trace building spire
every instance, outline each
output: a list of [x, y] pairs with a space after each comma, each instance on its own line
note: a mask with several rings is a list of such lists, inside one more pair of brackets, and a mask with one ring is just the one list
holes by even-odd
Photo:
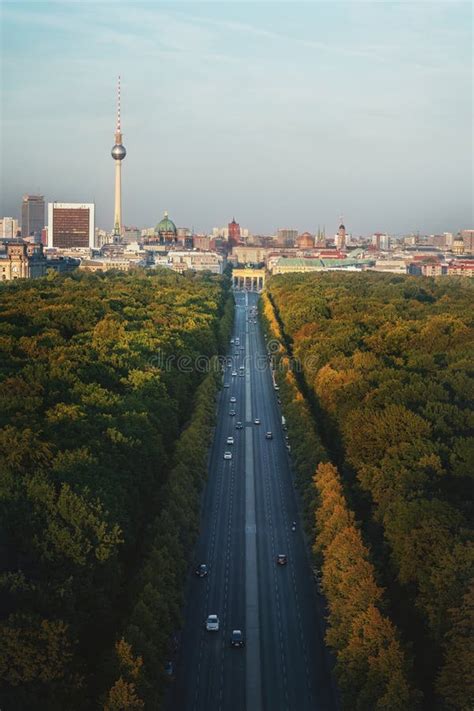
[[117, 93], [117, 125], [116, 132], [119, 133], [121, 132], [121, 94], [120, 79], [120, 75], [118, 76]]

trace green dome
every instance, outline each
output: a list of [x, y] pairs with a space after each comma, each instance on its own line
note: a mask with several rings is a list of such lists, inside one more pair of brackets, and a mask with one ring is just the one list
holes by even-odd
[[167, 211], [165, 211], [163, 219], [158, 223], [155, 229], [157, 233], [173, 233], [175, 236], [177, 233], [177, 229], [175, 225], [168, 217]]

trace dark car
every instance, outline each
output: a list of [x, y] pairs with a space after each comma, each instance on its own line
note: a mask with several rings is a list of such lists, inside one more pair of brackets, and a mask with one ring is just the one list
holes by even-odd
[[322, 582], [322, 576], [321, 572], [318, 568], [314, 567], [312, 570], [313, 574], [314, 582], [315, 580], [316, 588], [318, 593], [321, 594], [323, 593]]
[[242, 429], [243, 427], [242, 422], [238, 421], [236, 424], [236, 429]]
[[243, 634], [241, 630], [233, 630], [232, 632], [231, 639], [230, 643], [232, 647], [243, 647], [244, 645], [244, 639]]
[[172, 679], [174, 676], [174, 667], [173, 662], [170, 660], [166, 662], [165, 667], [165, 674]]
[[196, 568], [195, 573], [196, 575], [201, 578], [206, 577], [208, 574], [208, 569], [206, 564], [201, 564]]
[[278, 565], [286, 565], [287, 563], [287, 555], [285, 554], [278, 554], [277, 559], [276, 561]]

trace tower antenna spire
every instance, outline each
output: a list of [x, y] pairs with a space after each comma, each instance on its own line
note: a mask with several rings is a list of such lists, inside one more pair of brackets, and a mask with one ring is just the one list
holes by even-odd
[[120, 75], [118, 76], [117, 91], [117, 133], [121, 133], [121, 94]]

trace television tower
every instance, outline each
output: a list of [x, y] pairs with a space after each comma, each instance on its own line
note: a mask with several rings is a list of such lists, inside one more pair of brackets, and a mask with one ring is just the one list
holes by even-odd
[[122, 144], [121, 121], [121, 105], [120, 82], [120, 77], [119, 75], [117, 90], [117, 120], [115, 134], [115, 144], [111, 150], [111, 154], [115, 162], [115, 196], [114, 219], [114, 242], [120, 240], [122, 229], [121, 189], [121, 163], [126, 155], [126, 149]]

